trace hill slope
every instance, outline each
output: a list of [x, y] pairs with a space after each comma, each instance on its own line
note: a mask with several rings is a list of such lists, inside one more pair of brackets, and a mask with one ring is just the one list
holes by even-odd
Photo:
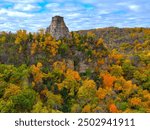
[[45, 34], [43, 29], [36, 33], [28, 33], [24, 30], [20, 30], [15, 34], [3, 32], [0, 35], [0, 112], [150, 112], [150, 28], [126, 28], [122, 29], [116, 28], [103, 28], [105, 29], [100, 29], [84, 31], [70, 32], [70, 39], [65, 38], [60, 40], [56, 40], [49, 34]]

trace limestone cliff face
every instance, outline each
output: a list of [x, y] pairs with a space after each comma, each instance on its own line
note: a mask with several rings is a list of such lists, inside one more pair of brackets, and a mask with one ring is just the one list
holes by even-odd
[[54, 16], [56, 17], [52, 17], [52, 21], [50, 26], [47, 28], [46, 32], [50, 33], [52, 36], [56, 38], [56, 40], [66, 37], [67, 39], [69, 36], [69, 30], [64, 21], [64, 18], [60, 16]]

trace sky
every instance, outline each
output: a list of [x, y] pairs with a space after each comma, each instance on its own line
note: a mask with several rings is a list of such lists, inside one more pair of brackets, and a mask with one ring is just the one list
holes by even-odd
[[97, 28], [110, 27], [114, 26], [115, 27], [150, 27], [150, 0], [0, 0], [0, 31], [9, 31], [16, 32], [17, 30], [24, 29], [31, 32], [35, 32], [42, 28], [47, 28], [50, 24], [52, 16], [58, 15], [63, 16], [66, 24], [70, 31], [90, 29]]

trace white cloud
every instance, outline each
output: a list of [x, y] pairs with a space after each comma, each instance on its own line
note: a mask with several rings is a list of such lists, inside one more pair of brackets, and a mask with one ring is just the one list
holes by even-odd
[[13, 17], [31, 17], [34, 15], [32, 14], [31, 14], [23, 12], [16, 11], [2, 8], [1, 10], [0, 8], [0, 13], [1, 15], [5, 15]]
[[140, 7], [139, 5], [129, 5], [128, 8], [133, 11], [139, 11]]
[[46, 8], [52, 9], [50, 8], [55, 8], [59, 7], [59, 4], [57, 3], [50, 3], [46, 5]]
[[38, 6], [33, 5], [29, 4], [15, 4], [15, 7], [14, 5], [13, 9], [18, 10], [25, 11], [29, 11], [39, 9], [41, 8]]
[[100, 1], [98, 0], [81, 0], [82, 3], [87, 3], [91, 4], [98, 3]]
[[6, 9], [0, 9], [0, 15], [3, 14], [5, 14], [7, 12]]
[[125, 2], [118, 2], [120, 3], [116, 3], [116, 5], [120, 5], [123, 6], [129, 4]]
[[0, 29], [2, 30], [9, 31], [13, 31], [17, 30], [22, 29], [22, 28], [32, 32], [36, 31], [40, 28], [45, 28], [49, 25], [51, 21], [51, 17], [56, 15], [60, 15], [64, 17], [66, 23], [71, 31], [76, 30], [96, 28], [100, 27], [115, 26], [123, 27], [128, 26], [150, 26], [150, 18], [149, 20], [150, 14], [149, 15], [150, 10], [149, 5], [150, 4], [148, 0], [125, 0], [127, 1], [121, 0], [67, 0], [0, 0]]
[[130, 2], [120, 2], [115, 4], [123, 7], [127, 7], [131, 10], [136, 12], [140, 10], [140, 6], [136, 4], [134, 4]]
[[17, 17], [32, 17], [33, 15], [34, 14], [23, 13], [25, 12], [13, 11], [8, 11], [7, 14], [8, 16]]
[[0, 21], [4, 21], [8, 19], [5, 17], [0, 17]]
[[61, 4], [55, 3], [50, 3], [45, 6], [45, 7], [52, 12], [56, 12], [54, 13], [59, 12], [64, 13], [68, 12], [72, 12], [75, 13], [75, 12], [83, 10], [83, 7], [80, 6], [75, 4], [68, 4], [70, 3], [64, 4], [62, 7]]
[[66, 14], [66, 17], [76, 18], [74, 17], [78, 18], [80, 18], [78, 17], [82, 15], [79, 13], [68, 13], [70, 14]]
[[32, 3], [43, 2], [43, 0], [3, 0], [3, 1], [15, 3]]
[[130, 17], [126, 19], [130, 20], [134, 20], [138, 18], [133, 17]]

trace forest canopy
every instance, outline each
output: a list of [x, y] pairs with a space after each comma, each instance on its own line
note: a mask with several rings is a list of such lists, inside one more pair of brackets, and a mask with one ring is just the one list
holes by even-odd
[[70, 34], [70, 38], [65, 38], [57, 40], [43, 30], [42, 29], [35, 33], [29, 33], [25, 30], [20, 30], [15, 33], [7, 32], [0, 32], [0, 112], [42, 112], [81, 112], [85, 113], [94, 112], [108, 112], [112, 113], [133, 112], [141, 112], [143, 113], [150, 112], [150, 28], [126, 28], [122, 29], [116, 28], [105, 28], [95, 30], [72, 32]]

